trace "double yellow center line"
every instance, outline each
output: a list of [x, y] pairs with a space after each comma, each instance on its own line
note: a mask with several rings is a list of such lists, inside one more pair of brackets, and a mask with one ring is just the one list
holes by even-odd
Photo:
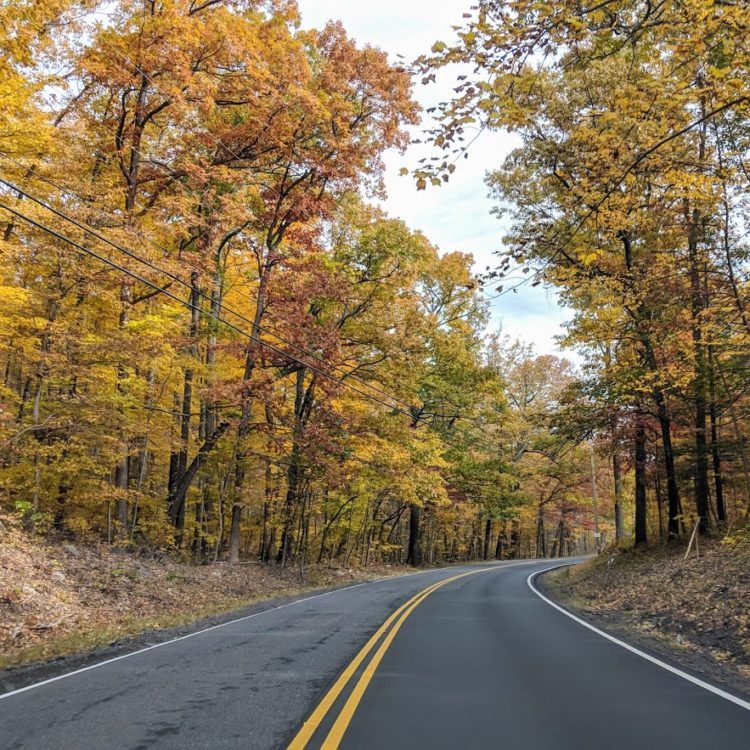
[[323, 698], [288, 746], [287, 750], [303, 750], [318, 729], [331, 708], [358, 669], [383, 636], [387, 634], [360, 676], [324, 741], [320, 747], [324, 750], [336, 750], [339, 746], [364, 693], [389, 647], [404, 622], [418, 605], [435, 591], [452, 582], [470, 575], [496, 569], [494, 566], [470, 571], [447, 578], [429, 586], [416, 594], [390, 615], [349, 664]]

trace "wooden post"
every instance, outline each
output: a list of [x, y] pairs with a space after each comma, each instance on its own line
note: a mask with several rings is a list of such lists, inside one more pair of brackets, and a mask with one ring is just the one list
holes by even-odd
[[684, 558], [684, 562], [688, 559], [694, 541], [696, 541], [696, 554], [698, 557], [698, 549], [696, 537], [700, 521], [700, 517], [698, 517], [694, 525], [693, 529], [686, 552]]

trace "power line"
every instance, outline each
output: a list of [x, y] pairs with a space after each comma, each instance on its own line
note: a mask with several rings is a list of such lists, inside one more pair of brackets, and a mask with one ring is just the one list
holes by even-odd
[[[193, 310], [201, 311], [199, 307], [161, 287], [143, 276], [126, 268], [111, 259], [106, 257], [26, 215], [0, 202], [0, 208], [5, 210], [35, 227], [68, 244], [82, 252], [154, 289], [157, 294], [161, 294]], [[427, 421], [422, 417], [388, 403], [368, 393], [357, 388], [349, 383], [307, 363], [270, 343], [259, 338], [221, 317], [210, 312], [202, 313], [212, 318], [259, 345], [267, 348], [284, 357], [300, 364], [328, 379], [346, 387], [366, 398], [403, 414], [415, 421]]]
[[[113, 241], [88, 225], [80, 222], [66, 213], [59, 210], [0, 176], [0, 183], [4, 185], [89, 234], [136, 261], [169, 278], [193, 292], [221, 310], [234, 316], [240, 320], [292, 347], [296, 350], [323, 364], [344, 373], [344, 377], [356, 382], [371, 390], [404, 406], [409, 409], [416, 408], [410, 403], [391, 394], [386, 391], [344, 371], [340, 365], [334, 365], [312, 352], [292, 342], [266, 327], [251, 320], [220, 302], [213, 299], [203, 291], [194, 287], [179, 276], [159, 266], [129, 249]], [[429, 413], [428, 416], [446, 418], [450, 415], [444, 415]]]
[[[220, 302], [215, 301], [199, 289], [194, 290], [193, 286], [180, 277], [112, 241], [90, 226], [79, 222], [68, 214], [49, 205], [41, 199], [37, 198], [0, 176], [0, 182], [58, 216], [72, 223], [79, 228], [156, 271], [167, 276], [213, 304], [217, 304], [220, 309], [233, 315], [240, 320], [272, 336], [302, 353], [344, 374], [344, 376], [366, 387], [411, 409], [414, 405], [397, 397], [378, 387], [351, 374], [340, 365], [336, 365], [292, 342], [262, 324], [258, 324]], [[66, 187], [44, 176], [34, 172], [32, 176], [48, 184], [63, 193], [84, 203], [88, 202], [86, 198]], [[161, 245], [138, 229], [137, 235], [165, 254], [171, 253], [169, 249]], [[0, 158], [7, 159], [22, 168], [30, 169], [21, 162], [7, 155], [0, 154]], [[453, 415], [439, 414], [431, 412], [424, 412], [428, 416], [447, 419], [453, 418]], [[198, 197], [196, 193], [180, 183], [182, 188], [194, 197]], [[474, 311], [467, 312], [453, 317], [453, 320], [466, 316]], [[378, 369], [372, 368], [373, 374], [378, 374]]]
[[[139, 277], [142, 282], [147, 284], [159, 292], [186, 305], [192, 309], [197, 309], [203, 314], [216, 319], [251, 339], [319, 373], [343, 385], [368, 398], [408, 415], [412, 420], [427, 422], [427, 417], [464, 422], [482, 434], [492, 438], [471, 419], [458, 414], [453, 415], [422, 411], [413, 405], [348, 373], [344, 376], [389, 399], [406, 407], [408, 412], [376, 399], [338, 378], [329, 375], [282, 350], [272, 346], [223, 319], [199, 309], [143, 278]], [[194, 289], [192, 285], [177, 275], [111, 240], [90, 226], [82, 223], [68, 214], [59, 210], [0, 176], [1, 183], [63, 219], [136, 261], [142, 263], [153, 270], [168, 277], [213, 304], [211, 297], [199, 289]], [[339, 365], [332, 365], [321, 357], [289, 341], [265, 326], [255, 323], [241, 314], [219, 302], [217, 307], [242, 321], [292, 347], [298, 351], [340, 372], [344, 369]], [[540, 269], [517, 284], [483, 301], [491, 301], [511, 292], [530, 281], [544, 269]], [[36, 176], [62, 192], [86, 203], [82, 196], [40, 175]], [[142, 237], [155, 247], [167, 254], [168, 250], [141, 233]], [[455, 320], [474, 313], [473, 309], [450, 318]], [[18, 165], [24, 166], [14, 158], [10, 160]], [[486, 450], [494, 451], [495, 447], [485, 446]], [[114, 267], [122, 269], [118, 264], [108, 263]], [[43, 225], [37, 225], [42, 229], [47, 230]], [[102, 260], [103, 256], [95, 256]], [[64, 241], [68, 240], [61, 236]]]
[[[109, 245], [193, 291], [193, 286], [180, 277], [125, 248], [107, 238], [87, 224], [83, 224], [67, 214], [49, 205], [0, 176], [0, 182], [46, 209], [69, 221], [82, 230], [95, 236]], [[321, 357], [289, 341], [267, 327], [254, 322], [219, 301], [217, 304], [220, 309], [233, 315], [244, 322], [256, 327], [261, 331], [273, 336], [284, 343], [320, 362], [343, 373], [343, 368], [339, 365], [331, 364]], [[345, 373], [346, 377], [366, 387], [411, 409], [413, 405], [353, 375]], [[85, 203], [86, 199], [79, 194], [35, 172], [34, 176], [62, 192]], [[538, 275], [544, 269], [540, 269], [531, 276], [527, 277], [517, 284], [493, 296], [486, 298], [481, 302], [489, 302], [515, 290]], [[426, 416], [447, 419], [459, 419], [463, 421], [471, 421], [459, 415], [438, 414], [433, 412], [422, 412]], [[169, 253], [168, 249], [157, 243], [139, 230], [139, 236], [164, 253]], [[474, 313], [473, 309], [450, 318], [453, 320], [459, 319]], [[215, 300], [198, 289], [197, 294], [213, 304]], [[0, 158], [7, 158], [18, 166], [25, 167], [20, 161], [0, 154]]]
[[[398, 408], [356, 388], [340, 378], [335, 377], [274, 346], [247, 332], [221, 317], [201, 310], [190, 302], [185, 301], [141, 276], [133, 273], [113, 261], [104, 257], [7, 206], [0, 204], [6, 210], [46, 232], [153, 288], [159, 293], [220, 322], [257, 343], [328, 378], [353, 390], [366, 398], [407, 415], [416, 422], [429, 417], [460, 420], [485, 433], [469, 419], [460, 415], [448, 415], [425, 412], [416, 417], [413, 411], [414, 406], [348, 373], [344, 376], [408, 408], [408, 412]], [[192, 286], [179, 277], [111, 241], [96, 231], [37, 199], [6, 181], [2, 180], [8, 186], [73, 224], [135, 260], [170, 278], [206, 299], [211, 299], [200, 290], [193, 290]], [[245, 322], [314, 359], [336, 370], [343, 371], [341, 365], [333, 365], [317, 355], [289, 341], [265, 327], [255, 323], [219, 302], [219, 308]], [[530, 277], [500, 293], [484, 300], [488, 302], [497, 299], [529, 282], [544, 269], [539, 269]], [[240, 161], [245, 160], [210, 132], [206, 130], [206, 135], [220, 147]], [[136, 73], [147, 78], [155, 89], [162, 91], [152, 78], [135, 63], [129, 61], [135, 69]], [[179, 180], [176, 181], [182, 190], [196, 197], [196, 193]], [[471, 310], [454, 316], [452, 321], [470, 315], [475, 312]], [[41, 179], [61, 190], [71, 193], [48, 179], [37, 175]], [[147, 160], [169, 174], [166, 167], [158, 162]], [[280, 191], [270, 184], [265, 186], [280, 195]], [[142, 155], [134, 146], [128, 145], [128, 149]], [[164, 248], [147, 238], [150, 243], [166, 252]]]
[[[302, 365], [330, 380], [346, 387], [364, 397], [372, 401], [409, 417], [415, 424], [421, 421], [435, 430], [435, 425], [430, 423], [426, 417], [441, 417], [464, 421], [483, 435], [488, 434], [467, 418], [459, 415], [451, 416], [424, 413], [420, 414], [404, 410], [355, 387], [349, 383], [307, 363], [268, 342], [262, 340], [221, 317], [207, 311], [205, 314], [250, 340]], [[17, 210], [0, 202], [0, 207], [20, 219], [84, 253], [146, 285], [163, 295], [190, 309], [199, 310], [197, 306], [149, 280], [145, 277], [127, 268]], [[440, 433], [442, 438], [452, 447], [457, 448], [444, 433]], [[495, 451], [497, 447], [484, 444], [483, 448], [488, 451]]]
[[[81, 222], [69, 214], [58, 209], [6, 179], [0, 175], [0, 183], [63, 219], [129, 257], [178, 283], [221, 310], [234, 316], [243, 322], [273, 337], [315, 360], [343, 374], [343, 378], [347, 378], [411, 410], [420, 411], [420, 417], [432, 417], [442, 419], [467, 419], [458, 415], [442, 414], [420, 410], [414, 405], [396, 396], [353, 375], [341, 366], [329, 363], [325, 359], [285, 338], [262, 324], [258, 324], [213, 298], [172, 272], [139, 255], [128, 248], [110, 239], [89, 225]], [[55, 184], [49, 180], [44, 180], [60, 190], [83, 201], [81, 196]], [[165, 253], [169, 251], [143, 235], [144, 239]], [[464, 316], [458, 315], [454, 319]]]

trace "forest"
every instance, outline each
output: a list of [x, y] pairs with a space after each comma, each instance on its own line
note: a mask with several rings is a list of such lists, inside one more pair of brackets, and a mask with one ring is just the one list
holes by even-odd
[[[750, 153], [750, 5], [729, 0], [477, 1], [451, 33], [417, 61], [399, 63], [350, 37], [340, 23], [307, 29], [293, 0], [18, 0], [0, 5], [0, 508], [36, 535], [94, 541], [139, 554], [168, 553], [196, 563], [252, 561], [303, 568], [322, 563], [431, 565], [470, 560], [560, 556], [706, 536], [741, 537], [750, 518], [748, 212]], [[483, 131], [510, 132], [517, 145], [506, 159], [488, 154], [487, 186], [499, 217], [497, 265], [480, 272], [469, 254], [446, 251], [381, 209], [385, 152], [406, 149], [417, 129], [432, 151], [429, 159], [401, 170], [416, 190], [439, 190]], [[579, 359], [540, 354], [489, 324], [491, 300], [539, 285], [554, 287], [574, 313], [562, 341]], [[454, 95], [431, 112], [421, 113], [413, 91], [459, 69]]]

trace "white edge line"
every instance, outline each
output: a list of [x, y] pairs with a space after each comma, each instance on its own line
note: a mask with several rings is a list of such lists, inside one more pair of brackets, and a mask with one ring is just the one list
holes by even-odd
[[533, 580], [538, 576], [546, 572], [572, 564], [568, 563], [554, 566], [530, 574], [527, 579], [527, 585], [535, 594], [549, 605], [586, 628], [615, 644], [631, 652], [681, 678], [737, 705], [746, 710], [750, 710], [750, 702], [736, 696], [654, 657], [623, 641], [608, 634], [573, 614], [544, 595], [535, 587]]
[[[352, 589], [369, 584], [396, 580], [403, 578], [430, 573], [453, 570], [464, 565], [424, 570], [411, 573], [374, 579], [316, 594], [302, 598], [248, 615], [215, 625], [114, 657], [19, 688], [0, 694], [0, 700], [76, 675], [143, 653], [234, 624], [258, 617], [262, 615], [315, 599]], [[496, 567], [513, 567], [501, 564]], [[469, 567], [473, 563], [466, 563]]]
[[258, 616], [294, 605], [342, 591], [358, 587], [375, 581], [365, 581], [349, 586], [336, 589], [296, 600], [222, 623], [217, 624], [191, 633], [164, 641], [114, 657], [38, 682], [0, 694], [0, 700], [79, 674], [164, 646], [168, 645], [230, 625], [258, 617]]

